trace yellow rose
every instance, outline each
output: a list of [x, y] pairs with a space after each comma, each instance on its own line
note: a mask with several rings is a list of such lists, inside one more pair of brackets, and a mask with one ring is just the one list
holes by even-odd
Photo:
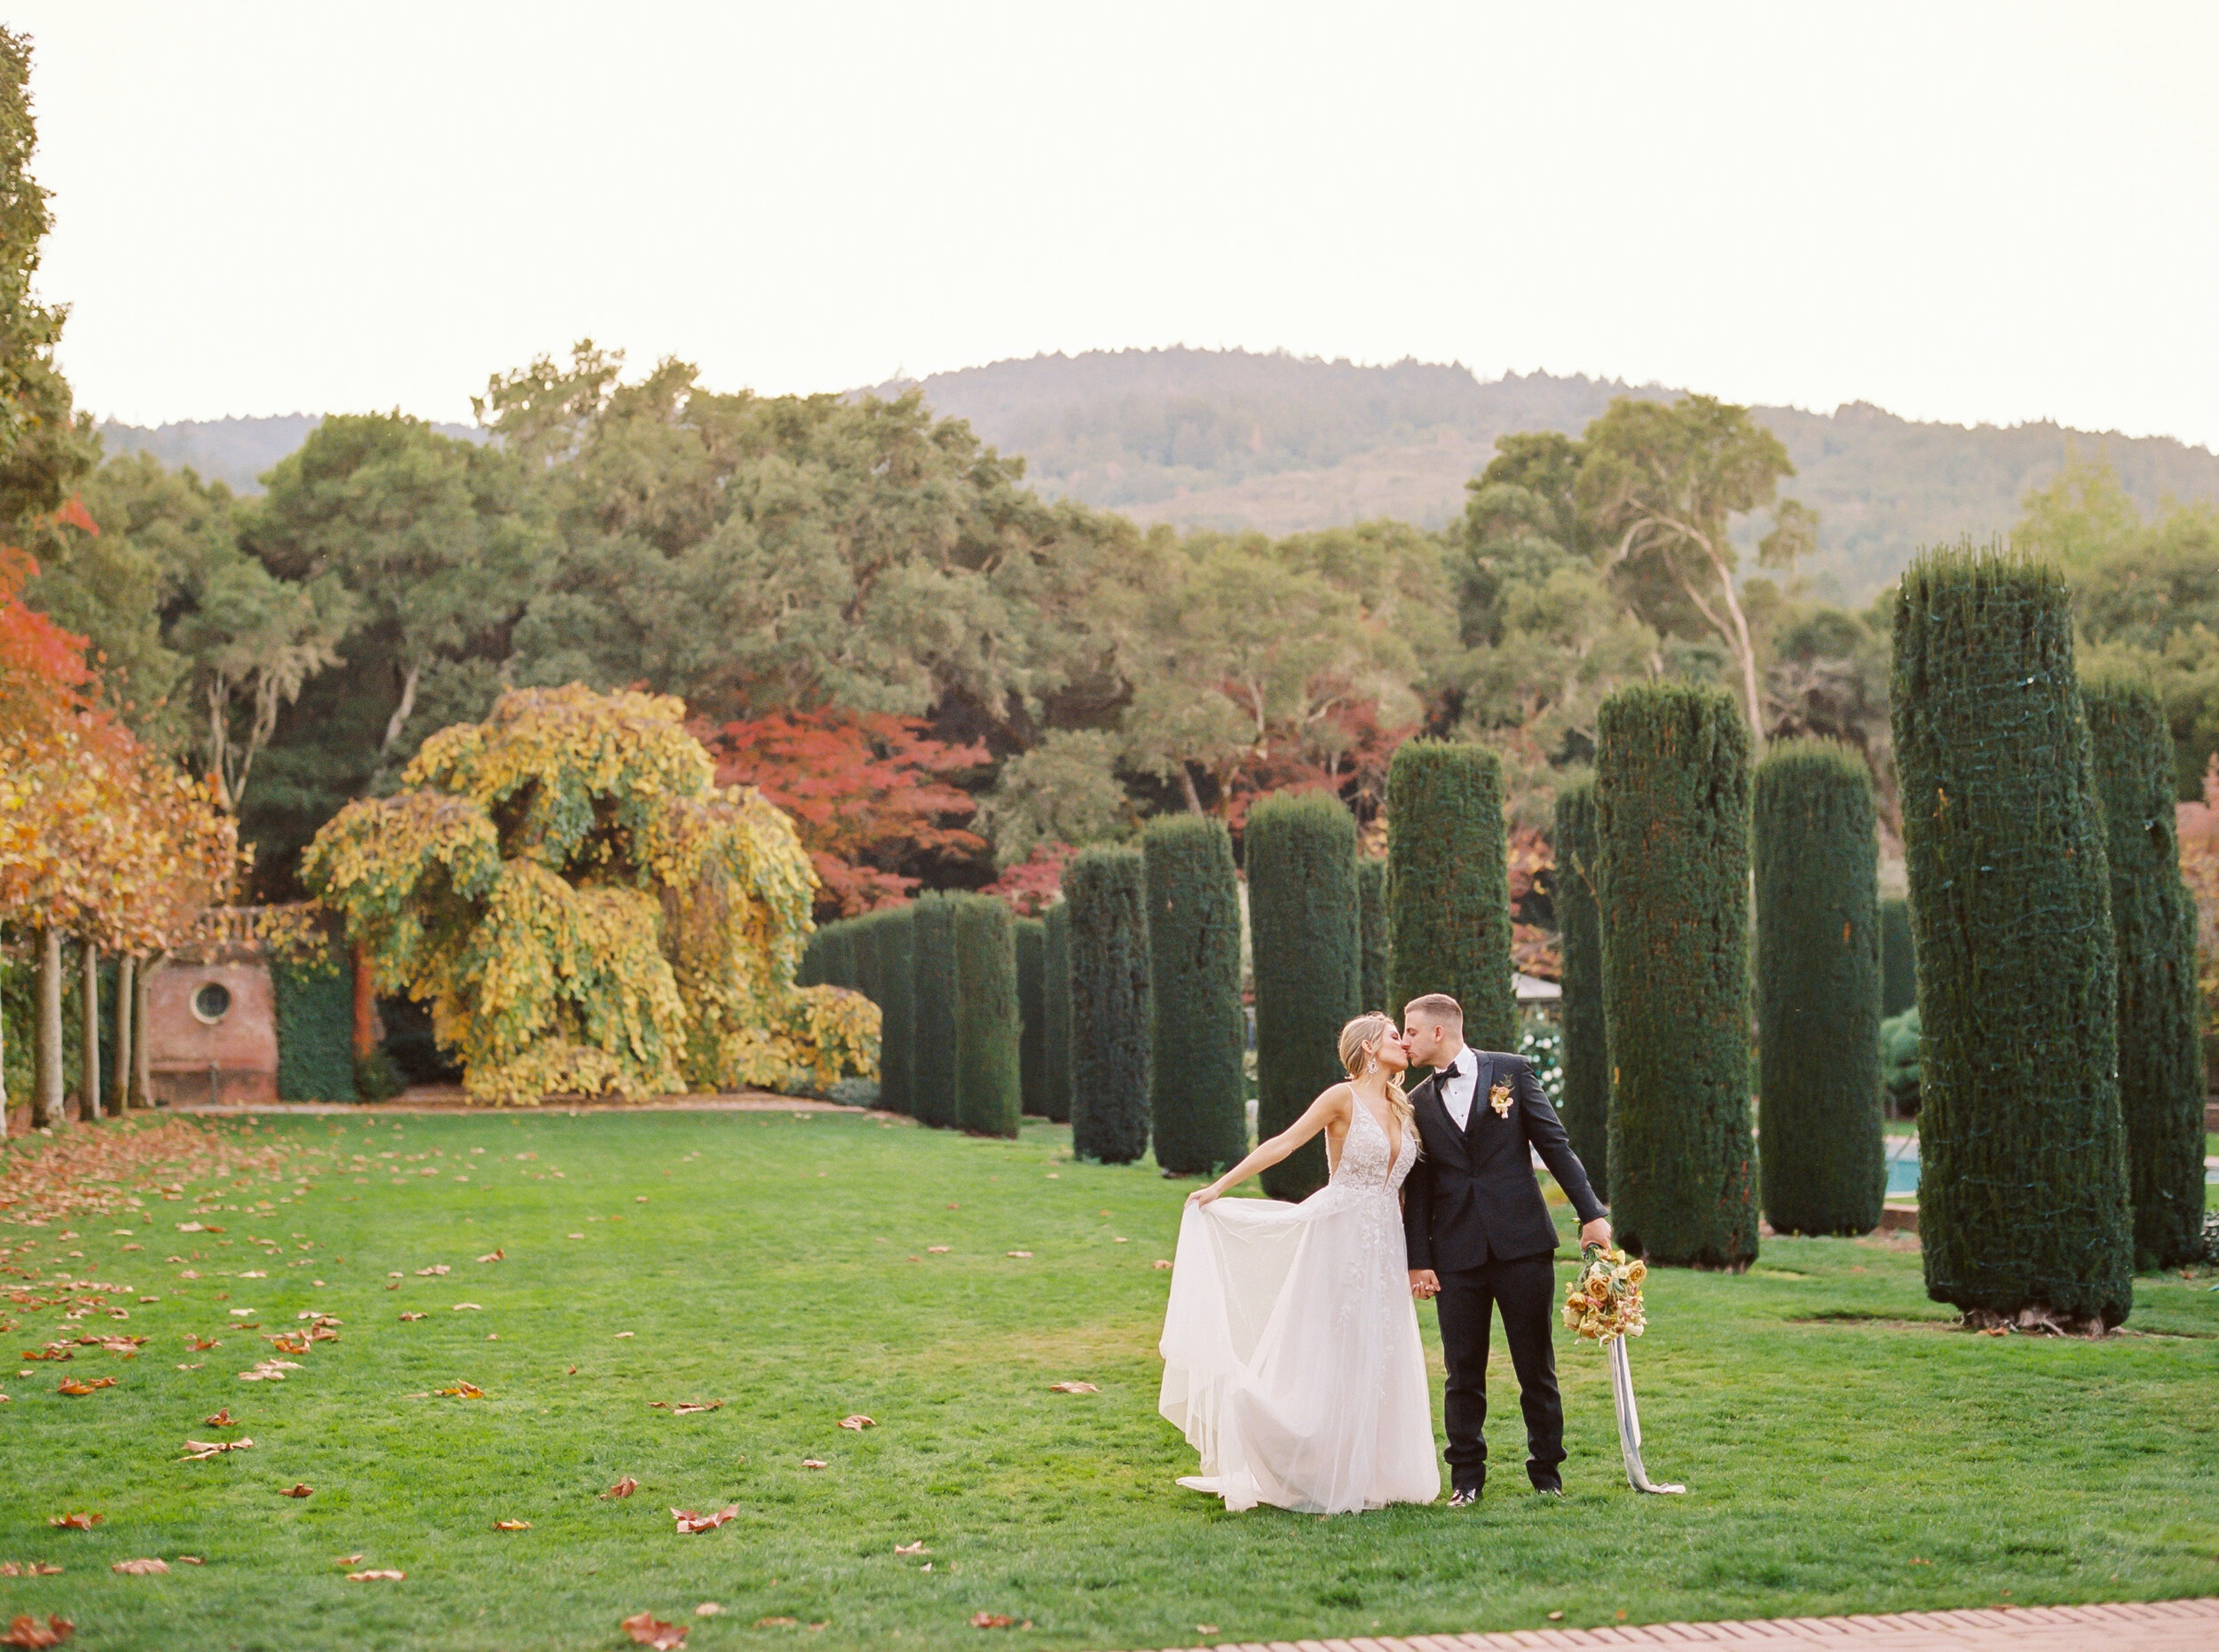
[[1630, 1282], [1638, 1287], [1645, 1280], [1647, 1271], [1645, 1261], [1638, 1259], [1630, 1263], [1627, 1270]]

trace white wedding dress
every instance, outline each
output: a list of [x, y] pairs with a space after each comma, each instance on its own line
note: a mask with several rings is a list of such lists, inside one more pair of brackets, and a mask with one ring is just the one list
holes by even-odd
[[1179, 1484], [1220, 1497], [1232, 1511], [1264, 1503], [1306, 1513], [1330, 1514], [1436, 1499], [1440, 1491], [1426, 1371], [1407, 1272], [1398, 1191], [1417, 1158], [1416, 1130], [1405, 1126], [1398, 1152], [1369, 1108], [1357, 1101], [1330, 1183], [1301, 1204], [1228, 1198], [1183, 1212], [1160, 1351], [1165, 1362], [1158, 1409], [1200, 1453], [1202, 1473]]

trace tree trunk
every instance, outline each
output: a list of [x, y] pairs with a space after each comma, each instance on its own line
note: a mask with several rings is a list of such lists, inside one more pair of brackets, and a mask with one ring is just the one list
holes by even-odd
[[147, 960], [145, 968], [136, 971], [133, 1010], [136, 1022], [132, 1043], [134, 1063], [130, 1083], [133, 1104], [150, 1109], [154, 1103], [151, 1087], [151, 1052], [148, 1036], [152, 978], [168, 958], [166, 952]]
[[99, 951], [91, 942], [80, 943], [81, 972], [81, 1118], [88, 1122], [97, 1119], [101, 1112], [101, 1072], [99, 1037]]
[[120, 1116], [128, 1111], [130, 1101], [136, 1028], [135, 997], [136, 959], [127, 953], [118, 958], [114, 1016], [114, 1111]]
[[64, 1085], [62, 1015], [62, 950], [59, 932], [50, 928], [41, 931], [35, 1039], [35, 1076], [31, 1098], [31, 1121], [34, 1128], [50, 1128], [62, 1121]]
[[396, 743], [414, 709], [421, 667], [412, 663], [403, 676], [401, 698], [389, 720], [380, 748], [380, 757]]

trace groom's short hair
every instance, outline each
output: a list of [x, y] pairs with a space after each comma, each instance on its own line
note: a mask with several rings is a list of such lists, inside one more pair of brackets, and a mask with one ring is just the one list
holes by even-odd
[[1426, 1020], [1446, 1026], [1452, 1026], [1461, 1030], [1464, 1016], [1461, 1006], [1453, 997], [1441, 993], [1429, 993], [1411, 1000], [1406, 1006], [1406, 1016], [1414, 1014]]

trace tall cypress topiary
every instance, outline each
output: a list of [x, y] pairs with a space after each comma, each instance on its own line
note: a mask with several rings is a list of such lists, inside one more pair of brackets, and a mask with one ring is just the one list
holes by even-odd
[[1070, 910], [1068, 901], [1058, 901], [1046, 913], [1042, 987], [1045, 1009], [1044, 1062], [1046, 1069], [1044, 1113], [1052, 1122], [1067, 1123], [1070, 1121], [1072, 1087], [1072, 1014]]
[[1150, 999], [1144, 866], [1138, 849], [1097, 847], [1082, 851], [1067, 867], [1062, 883], [1070, 915], [1071, 1028], [1071, 1125], [1074, 1152], [1082, 1158], [1110, 1164], [1140, 1159], [1148, 1146]]
[[[1267, 1139], [1292, 1123], [1325, 1089], [1346, 1078], [1336, 1048], [1341, 1027], [1358, 1012], [1361, 974], [1355, 891], [1355, 824], [1342, 803], [1328, 794], [1314, 793], [1267, 796], [1251, 810], [1244, 834], [1249, 884], [1257, 1024], [1259, 1134]], [[1323, 1139], [1315, 1138], [1262, 1175], [1266, 1189], [1275, 1198], [1300, 1199], [1324, 1183], [1328, 1173]]]
[[1749, 1103], [1748, 879], [1749, 733], [1732, 697], [1720, 691], [1678, 684], [1651, 684], [1619, 690], [1600, 707], [1595, 789], [1605, 1010], [1612, 1079], [1608, 1154], [1613, 1225], [1622, 1243], [1654, 1262], [1739, 1270], [1757, 1254], [1757, 1175]]
[[1040, 918], [1021, 918], [1016, 921], [1015, 937], [1019, 1010], [1021, 1019], [1020, 1061], [1022, 1110], [1026, 1116], [1046, 1117], [1047, 1075], [1045, 982], [1046, 922]]
[[2056, 572], [2020, 559], [1974, 552], [1970, 545], [1921, 556], [1903, 575], [1895, 608], [1891, 702], [1918, 976], [1921, 1087], [1920, 1237], [1930, 1297], [2004, 1316], [2044, 1310], [2080, 1322], [2119, 1323], [2131, 1308], [2131, 1231], [2116, 1069], [2117, 979], [2104, 828], [2073, 663], [2069, 592]]
[[2084, 692], [2096, 781], [2106, 821], [2111, 905], [2117, 954], [2119, 1084], [2136, 1251], [2151, 1266], [2169, 1268], [2202, 1259], [2205, 1194], [2202, 1060], [2197, 979], [2196, 915], [2179, 871], [2174, 745], [2160, 702], [2152, 689], [2139, 684], [2105, 683]]
[[951, 1128], [957, 1123], [957, 969], [954, 910], [951, 897], [934, 891], [912, 902], [912, 1096], [913, 1115], [923, 1124]]
[[914, 903], [882, 911], [877, 917], [881, 1016], [881, 1069], [880, 1106], [885, 1111], [904, 1114], [914, 1112], [913, 1079], [915, 1056]]
[[853, 989], [875, 1004], [882, 1004], [883, 989], [880, 973], [879, 950], [879, 921], [876, 913], [865, 913], [849, 921], [849, 948], [855, 976]]
[[1020, 1020], [1014, 919], [1008, 905], [996, 898], [979, 894], [953, 897], [957, 970], [957, 1046], [956, 1125], [973, 1134], [1016, 1136], [1021, 1108]]
[[1860, 755], [1837, 741], [1784, 741], [1773, 748], [1756, 770], [1751, 832], [1757, 905], [1757, 984], [1763, 1209], [1775, 1230], [1812, 1234], [1863, 1234], [1878, 1225], [1885, 1190], [1878, 1033], [1881, 998], [1876, 835], [1869, 771]]
[[1151, 968], [1152, 1037], [1151, 1091], [1154, 1150], [1160, 1167], [1177, 1175], [1206, 1174], [1236, 1164], [1246, 1151], [1246, 1121], [1243, 1094], [1244, 1022], [1241, 1003], [1239, 892], [1230, 837], [1215, 818], [1182, 814], [1161, 816], [1149, 824], [1143, 839]]
[[1596, 858], [1594, 784], [1591, 779], [1575, 781], [1559, 792], [1554, 804], [1554, 872], [1550, 888], [1561, 945], [1562, 1095], [1560, 1111], [1573, 1149], [1587, 1172], [1598, 1197], [1608, 1201], [1609, 1071], [1602, 992], [1601, 922], [1595, 893]]
[[1465, 1042], [1479, 1049], [1516, 1050], [1519, 1023], [1511, 960], [1511, 930], [1501, 763], [1495, 753], [1475, 746], [1421, 739], [1405, 742], [1392, 755], [1387, 783], [1389, 981], [1386, 1012], [1398, 1019], [1408, 1000], [1428, 992], [1447, 992], [1464, 1006]]
[[1388, 989], [1389, 955], [1386, 889], [1388, 864], [1382, 858], [1368, 856], [1358, 858], [1356, 868], [1360, 949], [1360, 1002], [1365, 1010], [1386, 1010]]
[[1916, 1001], [1915, 965], [1908, 901], [1896, 897], [1880, 902], [1883, 1018], [1891, 1018], [1914, 1008]]

